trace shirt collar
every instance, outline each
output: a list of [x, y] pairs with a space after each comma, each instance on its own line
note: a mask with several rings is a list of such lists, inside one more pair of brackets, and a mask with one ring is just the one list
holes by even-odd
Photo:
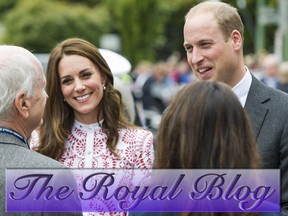
[[104, 119], [96, 123], [90, 124], [85, 124], [80, 122], [76, 120], [74, 120], [74, 127], [75, 127], [80, 130], [88, 132], [89, 131], [94, 131], [99, 130], [103, 127], [102, 126]]
[[252, 75], [250, 73], [248, 68], [246, 67], [245, 66], [246, 72], [244, 76], [232, 89], [233, 92], [235, 93], [239, 100], [243, 108], [245, 105], [248, 94], [252, 81]]

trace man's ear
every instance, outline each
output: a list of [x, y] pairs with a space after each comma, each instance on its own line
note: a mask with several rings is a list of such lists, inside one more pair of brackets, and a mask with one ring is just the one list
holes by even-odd
[[27, 119], [29, 116], [30, 111], [29, 111], [31, 107], [31, 104], [29, 100], [26, 95], [22, 92], [21, 92], [16, 95], [15, 102], [14, 102], [16, 110], [19, 114], [21, 116], [25, 119]]
[[231, 34], [231, 40], [233, 41], [233, 45], [235, 50], [241, 50], [242, 48], [243, 39], [240, 32], [236, 30], [233, 30]]

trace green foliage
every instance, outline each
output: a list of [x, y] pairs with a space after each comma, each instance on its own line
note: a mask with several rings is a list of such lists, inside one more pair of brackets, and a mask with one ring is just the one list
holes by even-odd
[[98, 46], [99, 36], [105, 32], [107, 24], [107, 14], [103, 8], [92, 9], [82, 6], [76, 6], [72, 7], [68, 4], [48, 1], [36, 0], [21, 0], [17, 6], [10, 12], [5, 21], [6, 27], [5, 42], [20, 45], [39, 53], [44, 52], [50, 52], [55, 45], [57, 43], [69, 37], [79, 37], [88, 40]]
[[133, 64], [134, 64], [144, 59], [145, 60], [155, 61], [161, 59], [165, 59], [175, 51], [180, 49], [183, 50], [183, 23], [184, 25], [183, 17], [188, 10], [197, 0], [175, 0], [171, 1], [163, 0], [147, 0], [143, 1], [137, 0], [117, 0], [117, 3], [113, 0], [105, 0], [105, 4], [109, 9], [111, 18], [114, 22], [112, 23], [114, 31], [120, 35], [122, 43], [122, 53], [129, 58]]
[[163, 41], [161, 37], [161, 33], [163, 32], [163, 17], [161, 13], [161, 8], [159, 8], [159, 1], [151, 0], [140, 1], [130, 0], [118, 0], [116, 5], [114, 0], [107, 0], [106, 4], [110, 11], [112, 18], [115, 22], [114, 25], [115, 31], [120, 35], [122, 44], [122, 53], [130, 59], [132, 63], [134, 63], [141, 59], [154, 60], [155, 58], [155, 50], [161, 45]]
[[85, 5], [91, 7], [93, 7], [97, 5], [103, 1], [101, 0], [51, 0], [53, 1], [57, 1], [57, 2], [61, 1], [62, 2], [66, 2], [74, 4], [78, 4]]
[[173, 1], [169, 1], [168, 5], [166, 1], [163, 1], [162, 7], [165, 8], [167, 19], [165, 23], [164, 29], [165, 29], [164, 35], [166, 36], [166, 40], [164, 46], [160, 47], [162, 48], [158, 50], [158, 56], [162, 56], [162, 58], [166, 58], [170, 56], [172, 53], [177, 52], [179, 53], [181, 58], [186, 58], [186, 52], [183, 46], [184, 39], [183, 36], [184, 17], [193, 5], [197, 3], [197, 0], [175, 0]]
[[[184, 16], [192, 6], [201, 0], [0, 0], [0, 20], [5, 25], [4, 38], [0, 27], [0, 42], [11, 43], [29, 48], [37, 52], [50, 52], [52, 48], [57, 43], [69, 37], [79, 37], [88, 40], [98, 46], [100, 36], [106, 33], [115, 33], [120, 36], [122, 48], [121, 53], [130, 60], [133, 65], [142, 60], [156, 61], [166, 59], [175, 51], [179, 52], [184, 59], [186, 55], [183, 45], [183, 34]], [[237, 4], [241, 1], [235, 0], [221, 0], [239, 8], [239, 11], [245, 26], [245, 34], [244, 53], [253, 53], [255, 42], [256, 14], [256, 0], [246, 0], [247, 7], [240, 9]], [[273, 49], [274, 44], [272, 43], [276, 26], [266, 26], [266, 46], [269, 50]], [[277, 0], [266, 0], [267, 5], [277, 8]]]
[[0, 3], [0, 19], [3, 18], [3, 17], [7, 11], [8, 11], [16, 5], [19, 0], [1, 0]]

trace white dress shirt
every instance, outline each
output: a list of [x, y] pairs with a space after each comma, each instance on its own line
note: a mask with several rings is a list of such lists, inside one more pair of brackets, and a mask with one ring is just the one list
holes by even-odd
[[250, 73], [248, 68], [246, 67], [245, 66], [246, 72], [246, 73], [242, 79], [241, 78], [240, 82], [235, 85], [232, 89], [232, 90], [236, 95], [238, 98], [243, 108], [245, 105], [248, 94], [252, 81], [252, 75]]

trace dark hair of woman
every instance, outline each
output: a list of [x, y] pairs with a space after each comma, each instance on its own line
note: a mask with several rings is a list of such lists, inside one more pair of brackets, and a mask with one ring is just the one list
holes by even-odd
[[194, 84], [190, 84], [181, 89], [180, 91], [164, 114], [157, 135], [157, 159], [156, 168], [172, 168], [193, 169], [201, 168], [205, 169], [214, 168], [220, 168], [224, 169], [235, 168], [259, 168], [260, 161], [251, 124], [245, 111], [236, 96], [227, 85], [219, 82], [199, 81]]

